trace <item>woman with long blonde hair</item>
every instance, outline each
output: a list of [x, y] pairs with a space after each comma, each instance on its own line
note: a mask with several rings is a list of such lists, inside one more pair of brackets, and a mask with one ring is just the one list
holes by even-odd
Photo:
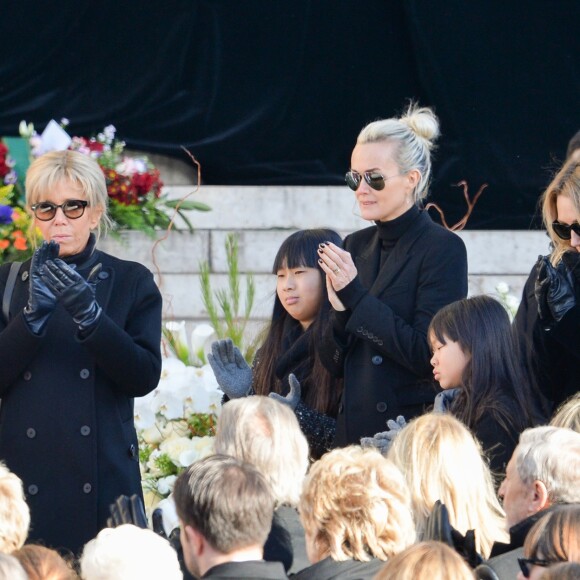
[[430, 413], [411, 421], [396, 437], [387, 455], [403, 473], [410, 489], [413, 512], [419, 539], [423, 539], [427, 520], [436, 501], [440, 500], [447, 508], [451, 525], [462, 534], [475, 529], [476, 549], [484, 558], [488, 557], [494, 541], [508, 541], [504, 513], [495, 494], [493, 480], [488, 466], [482, 455], [481, 447], [466, 427], [457, 419], [450, 415]]

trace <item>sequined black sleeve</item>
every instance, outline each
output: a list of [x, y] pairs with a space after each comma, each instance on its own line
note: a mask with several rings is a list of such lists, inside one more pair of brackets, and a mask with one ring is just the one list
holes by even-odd
[[309, 444], [311, 457], [316, 460], [331, 449], [335, 434], [336, 428], [336, 420], [307, 406], [303, 401], [300, 401], [295, 409], [295, 413], [302, 431], [306, 437]]

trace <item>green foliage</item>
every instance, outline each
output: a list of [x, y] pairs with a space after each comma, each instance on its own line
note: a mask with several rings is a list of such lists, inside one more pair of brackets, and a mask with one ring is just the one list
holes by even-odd
[[201, 286], [203, 303], [208, 313], [209, 319], [219, 339], [230, 338], [241, 351], [248, 362], [252, 362], [256, 349], [256, 339], [246, 346], [245, 341], [245, 333], [255, 298], [255, 285], [252, 275], [248, 275], [246, 283], [245, 306], [244, 312], [240, 313], [241, 292], [240, 285], [240, 274], [238, 266], [238, 240], [234, 234], [228, 234], [225, 245], [228, 268], [228, 285], [227, 289], [212, 290], [210, 280], [210, 268], [207, 262], [200, 263]]

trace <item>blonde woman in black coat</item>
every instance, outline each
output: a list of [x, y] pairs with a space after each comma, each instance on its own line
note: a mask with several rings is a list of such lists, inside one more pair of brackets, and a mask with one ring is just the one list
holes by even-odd
[[[51, 152], [32, 162], [26, 177], [27, 206], [45, 241], [35, 252], [33, 258], [20, 266], [8, 304], [8, 315], [0, 320], [0, 389], [0, 457], [22, 480], [31, 512], [31, 539], [55, 548], [65, 548], [75, 553], [105, 525], [109, 506], [120, 494], [141, 494], [137, 439], [133, 422], [133, 397], [145, 395], [156, 387], [160, 374], [161, 297], [151, 273], [142, 265], [117, 259], [96, 249], [96, 235], [106, 223], [107, 193], [104, 175], [96, 162], [76, 151]], [[0, 267], [0, 295], [5, 295], [11, 265]]]
[[321, 357], [330, 371], [344, 376], [344, 390], [337, 421], [336, 445], [358, 443], [361, 437], [384, 431], [387, 421], [401, 415], [410, 418], [422, 413], [436, 393], [431, 374], [427, 329], [434, 314], [444, 306], [467, 295], [467, 259], [464, 244], [458, 236], [433, 222], [421, 206], [427, 193], [431, 170], [430, 151], [439, 132], [438, 120], [430, 109], [411, 105], [402, 117], [372, 122], [361, 131], [351, 157], [351, 169], [346, 175], [347, 184], [355, 193], [361, 216], [375, 224], [347, 237], [344, 242], [344, 250], [331, 243], [320, 245], [320, 266], [326, 274], [329, 298], [334, 310]]

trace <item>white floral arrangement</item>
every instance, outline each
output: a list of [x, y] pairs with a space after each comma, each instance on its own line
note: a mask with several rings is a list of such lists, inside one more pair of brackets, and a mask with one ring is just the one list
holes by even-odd
[[506, 309], [511, 320], [513, 320], [517, 312], [520, 303], [520, 299], [510, 293], [510, 287], [507, 283], [503, 282], [499, 282], [495, 288], [497, 293], [498, 299]]
[[[135, 399], [135, 424], [139, 441], [139, 456], [146, 510], [150, 514], [161, 500], [169, 496], [178, 475], [192, 463], [213, 453], [213, 440], [217, 420], [221, 407], [222, 392], [209, 365], [195, 366], [183, 362], [173, 352], [163, 358], [161, 378], [158, 387], [146, 396]], [[203, 335], [208, 343], [211, 335], [205, 327], [193, 334]], [[178, 323], [178, 331], [185, 328]], [[176, 333], [183, 336], [182, 332]]]

